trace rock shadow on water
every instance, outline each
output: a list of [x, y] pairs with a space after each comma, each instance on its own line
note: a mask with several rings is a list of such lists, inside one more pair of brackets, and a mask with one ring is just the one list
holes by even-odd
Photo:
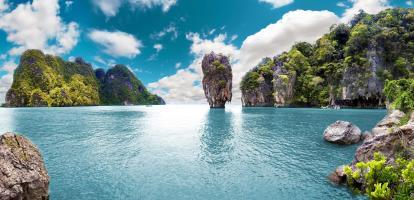
[[233, 159], [234, 146], [233, 142], [234, 138], [234, 129], [232, 121], [233, 115], [231, 112], [227, 112], [223, 109], [212, 109], [207, 112], [205, 119], [205, 122], [200, 131], [201, 132], [200, 143], [200, 149], [201, 151], [199, 156], [201, 159], [209, 164], [219, 167], [229, 162]]

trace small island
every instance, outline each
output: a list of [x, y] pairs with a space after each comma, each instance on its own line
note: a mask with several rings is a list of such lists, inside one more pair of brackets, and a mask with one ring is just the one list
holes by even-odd
[[145, 87], [125, 65], [117, 65], [110, 69], [106, 72], [102, 69], [93, 70], [92, 66], [80, 58], [76, 58], [74, 62], [65, 61], [58, 56], [46, 55], [39, 50], [27, 50], [22, 54], [19, 65], [15, 71], [13, 83], [6, 96], [5, 107], [46, 107], [85, 106], [108, 105], [162, 105], [166, 102], [160, 97], [149, 92]]

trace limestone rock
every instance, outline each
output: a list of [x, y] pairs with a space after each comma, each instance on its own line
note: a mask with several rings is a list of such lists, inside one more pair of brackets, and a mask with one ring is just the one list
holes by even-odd
[[388, 163], [393, 163], [397, 155], [404, 155], [409, 158], [414, 159], [414, 155], [411, 149], [414, 147], [414, 123], [409, 123], [405, 125], [398, 128], [392, 129], [386, 134], [380, 134], [374, 135], [369, 139], [364, 141], [364, 142], [356, 151], [354, 159], [352, 163], [355, 164], [358, 162], [362, 161], [366, 162], [372, 160], [374, 157], [374, 153], [378, 152], [382, 154], [388, 158]]
[[24, 137], [10, 133], [5, 134], [0, 136], [0, 200], [44, 200], [49, 199], [49, 177], [40, 152], [34, 144]]
[[405, 117], [405, 113], [401, 111], [397, 110], [393, 110], [386, 116], [372, 129], [372, 133], [373, 135], [386, 134], [392, 129], [397, 127], [399, 125], [401, 118]]
[[349, 122], [341, 121], [336, 121], [336, 122], [327, 127], [327, 128], [324, 132], [324, 139], [329, 142], [341, 144], [351, 144], [358, 143], [361, 139], [361, 131], [358, 127], [354, 125]]
[[293, 98], [294, 94], [294, 86], [296, 79], [296, 73], [294, 72], [290, 72], [279, 65], [277, 65], [276, 68], [275, 72], [273, 76], [273, 82], [275, 105], [278, 106], [286, 106], [291, 99]]
[[216, 54], [212, 52], [204, 56], [202, 63], [202, 69], [204, 76], [202, 82], [205, 95], [209, 104], [211, 108], [224, 108], [226, 102], [230, 102], [232, 98], [232, 70], [230, 65], [229, 58], [221, 54]]

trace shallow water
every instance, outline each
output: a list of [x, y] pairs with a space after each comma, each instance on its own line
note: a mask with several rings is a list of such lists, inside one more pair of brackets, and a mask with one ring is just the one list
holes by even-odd
[[327, 181], [326, 176], [339, 165], [349, 163], [352, 159], [357, 145], [339, 146], [323, 142], [322, 134], [327, 125], [339, 119], [353, 122], [363, 130], [370, 130], [385, 114], [386, 110], [336, 110], [302, 109], [246, 108], [238, 106], [228, 106], [225, 110], [213, 109], [200, 105], [178, 106], [170, 105], [166, 106], [51, 108], [30, 108], [10, 109], [0, 108], [0, 133], [11, 131], [20, 133], [30, 138], [42, 151], [51, 180], [51, 199], [296, 199], [359, 199], [364, 197], [351, 195], [346, 188], [334, 186]]

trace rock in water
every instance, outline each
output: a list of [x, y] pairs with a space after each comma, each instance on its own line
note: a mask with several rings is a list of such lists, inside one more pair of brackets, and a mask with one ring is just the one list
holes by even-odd
[[341, 121], [336, 121], [336, 122], [327, 127], [327, 128], [324, 132], [324, 139], [328, 141], [329, 142], [341, 144], [351, 144], [358, 143], [361, 139], [361, 131], [358, 127], [354, 125], [349, 122]]
[[202, 63], [202, 70], [204, 75], [202, 84], [207, 99], [211, 108], [224, 108], [226, 102], [230, 102], [232, 97], [232, 70], [229, 62], [229, 58], [221, 54], [216, 54], [213, 52], [204, 56]]
[[0, 200], [44, 200], [49, 199], [49, 177], [39, 150], [38, 150], [36, 146], [27, 139], [21, 136], [10, 133], [5, 134], [0, 136]]
[[345, 183], [346, 179], [346, 175], [344, 171], [344, 166], [341, 166], [339, 167], [333, 172], [328, 176], [328, 178], [331, 182], [339, 185], [340, 184]]

